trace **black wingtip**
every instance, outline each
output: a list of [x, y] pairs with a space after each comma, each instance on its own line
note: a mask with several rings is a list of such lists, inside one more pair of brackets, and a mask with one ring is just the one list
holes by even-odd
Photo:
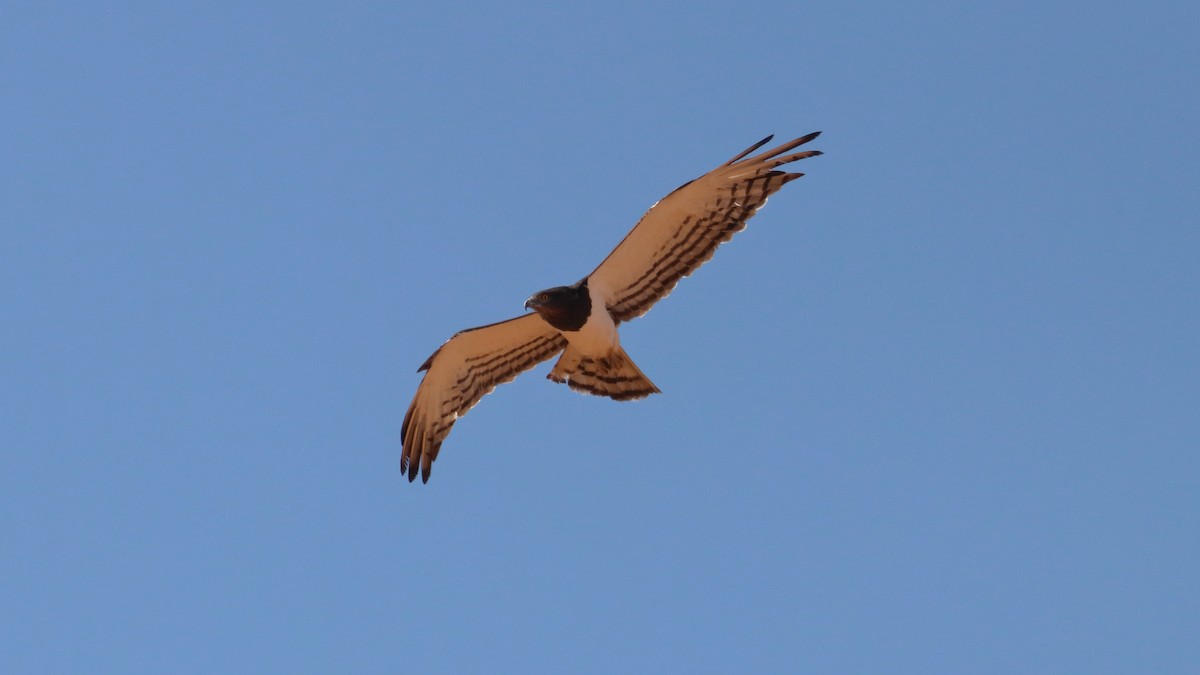
[[730, 165], [744, 158], [764, 145], [768, 143], [775, 137], [771, 134], [751, 146], [726, 162], [724, 166]]

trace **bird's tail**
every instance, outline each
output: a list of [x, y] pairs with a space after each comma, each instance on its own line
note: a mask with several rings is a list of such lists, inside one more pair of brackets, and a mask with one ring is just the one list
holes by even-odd
[[620, 401], [639, 399], [660, 391], [639, 369], [620, 346], [604, 357], [593, 357], [582, 355], [569, 344], [547, 377], [556, 382], [565, 383], [573, 390], [589, 394], [608, 397]]

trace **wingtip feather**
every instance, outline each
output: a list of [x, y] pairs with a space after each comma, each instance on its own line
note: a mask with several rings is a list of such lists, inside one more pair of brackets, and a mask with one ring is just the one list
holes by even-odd
[[428, 482], [431, 472], [431, 467], [433, 459], [433, 453], [427, 452], [421, 457], [421, 479], [423, 484]]
[[725, 166], [730, 165], [740, 160], [769, 142], [774, 138], [774, 134], [771, 134], [751, 146], [726, 162]]

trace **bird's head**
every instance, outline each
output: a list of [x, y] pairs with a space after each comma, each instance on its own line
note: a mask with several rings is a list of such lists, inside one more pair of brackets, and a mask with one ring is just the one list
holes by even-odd
[[539, 291], [528, 298], [524, 305], [525, 309], [531, 309], [540, 313], [543, 310], [553, 311], [570, 303], [576, 296], [571, 287], [561, 286]]
[[561, 330], [579, 330], [590, 314], [591, 303], [586, 280], [570, 286], [562, 286], [546, 289], [533, 294], [525, 303], [524, 307], [535, 311], [550, 324]]

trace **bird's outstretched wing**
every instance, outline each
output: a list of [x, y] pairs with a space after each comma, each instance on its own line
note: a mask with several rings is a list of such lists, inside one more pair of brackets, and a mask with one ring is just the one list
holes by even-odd
[[428, 481], [432, 463], [455, 421], [498, 385], [513, 380], [517, 375], [561, 351], [567, 343], [556, 330], [536, 314], [528, 314], [510, 320], [461, 331], [440, 347], [418, 370], [427, 371], [405, 416], [401, 431], [403, 450], [401, 466], [411, 482], [416, 476], [419, 468], [424, 483]]
[[752, 157], [747, 156], [771, 140], [770, 135], [714, 170], [678, 188], [653, 206], [613, 251], [588, 278], [590, 287], [601, 291], [608, 300], [608, 308], [616, 321], [627, 321], [644, 314], [659, 300], [669, 294], [681, 278], [688, 275], [712, 257], [717, 247], [745, 227], [746, 223], [774, 192], [803, 174], [774, 170], [781, 165], [821, 154], [818, 150], [785, 154], [819, 136], [817, 131]]

